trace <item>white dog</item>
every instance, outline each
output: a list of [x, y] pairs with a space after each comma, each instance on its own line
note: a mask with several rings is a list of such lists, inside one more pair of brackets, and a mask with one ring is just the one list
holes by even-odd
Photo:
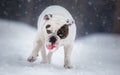
[[[34, 47], [32, 53], [28, 58], [27, 60], [30, 62], [32, 62], [36, 60], [36, 58], [38, 55], [39, 50], [41, 50], [42, 59], [42, 63], [50, 63], [51, 61], [51, 57], [54, 51], [58, 49], [61, 45], [62, 47], [63, 45], [65, 54], [64, 59], [64, 67], [67, 68], [72, 68], [70, 61], [71, 52], [73, 48], [75, 38], [76, 34], [76, 27], [75, 22], [70, 13], [64, 8], [60, 6], [55, 5], [47, 7], [44, 11], [43, 11], [39, 17], [38, 22], [38, 30], [37, 35], [35, 41]], [[50, 51], [49, 52], [48, 55], [46, 55], [46, 49]]]

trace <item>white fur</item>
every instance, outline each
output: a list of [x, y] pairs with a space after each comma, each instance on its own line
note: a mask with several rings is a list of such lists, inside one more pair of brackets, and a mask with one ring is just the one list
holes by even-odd
[[[41, 14], [39, 17], [38, 22], [38, 29], [35, 41], [34, 46], [32, 53], [28, 58], [28, 61], [32, 62], [36, 60], [36, 58], [38, 55], [39, 50], [41, 50], [42, 59], [42, 63], [49, 63], [51, 62], [51, 58], [53, 53], [54, 52], [50, 51], [47, 56], [46, 53], [46, 48], [45, 50], [46, 45], [48, 42], [48, 40], [51, 35], [55, 35], [56, 36], [55, 34], [58, 29], [64, 24], [65, 24], [67, 20], [69, 20], [71, 24], [69, 27], [69, 32], [68, 36], [64, 39], [60, 39], [58, 36], [58, 42], [57, 40], [58, 46], [57, 45], [58, 49], [60, 46], [64, 46], [65, 57], [64, 58], [64, 67], [66, 68], [70, 68], [72, 67], [70, 62], [70, 58], [72, 50], [73, 47], [76, 34], [76, 27], [75, 22], [70, 13], [64, 8], [60, 6], [54, 5], [52, 6], [50, 6], [45, 9]], [[45, 28], [46, 24], [51, 24], [51, 26], [52, 24], [51, 29], [54, 33], [50, 35], [49, 36], [46, 32], [46, 29]], [[52, 14], [53, 16], [53, 17], [49, 19], [51, 20], [46, 21], [44, 18], [44, 16], [47, 14]], [[75, 23], [72, 23], [73, 22]]]

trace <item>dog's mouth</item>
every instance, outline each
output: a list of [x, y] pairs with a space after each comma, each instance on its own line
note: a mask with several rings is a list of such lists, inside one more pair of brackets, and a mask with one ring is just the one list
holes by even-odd
[[57, 43], [53, 44], [49, 43], [47, 45], [46, 43], [46, 48], [51, 51], [52, 51], [58, 48], [58, 44]]
[[57, 47], [54, 45], [47, 45], [47, 49], [50, 50], [52, 50]]

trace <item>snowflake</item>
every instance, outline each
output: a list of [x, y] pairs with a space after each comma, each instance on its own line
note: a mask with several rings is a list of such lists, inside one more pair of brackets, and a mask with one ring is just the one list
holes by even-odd
[[28, 14], [28, 11], [25, 11], [25, 14]]
[[120, 20], [120, 17], [117, 17], [118, 20]]
[[8, 12], [5, 11], [3, 12], [7, 17], [8, 13]]
[[19, 8], [23, 7], [21, 6], [23, 5], [18, 5]]
[[92, 5], [92, 2], [88, 2], [89, 5]]

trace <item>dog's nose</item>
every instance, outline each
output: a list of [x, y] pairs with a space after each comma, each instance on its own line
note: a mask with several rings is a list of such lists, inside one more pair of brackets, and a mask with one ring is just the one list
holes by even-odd
[[55, 36], [51, 36], [50, 39], [49, 43], [50, 42], [53, 44], [55, 44], [56, 40], [57, 40]]

